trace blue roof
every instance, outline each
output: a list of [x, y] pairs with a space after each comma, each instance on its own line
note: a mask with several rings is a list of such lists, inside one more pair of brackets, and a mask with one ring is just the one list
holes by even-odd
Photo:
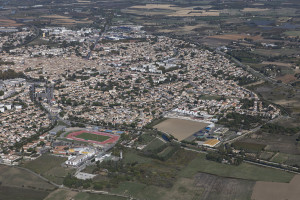
[[116, 131], [116, 133], [121, 134], [125, 133], [122, 131]]

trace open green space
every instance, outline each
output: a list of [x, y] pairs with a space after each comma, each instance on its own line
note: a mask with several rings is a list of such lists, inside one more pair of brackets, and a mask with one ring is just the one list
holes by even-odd
[[109, 136], [99, 135], [91, 133], [85, 132], [81, 134], [76, 136], [76, 138], [80, 138], [85, 140], [89, 140], [101, 142], [105, 141], [110, 138]]
[[289, 182], [292, 178], [295, 175], [293, 174], [275, 169], [262, 167], [246, 163], [242, 163], [241, 165], [237, 166], [223, 164], [211, 161], [206, 160], [205, 154], [199, 154], [199, 156], [189, 163], [185, 169], [180, 172], [180, 176], [185, 177], [191, 177], [197, 173], [197, 172], [201, 172], [213, 174], [220, 176], [252, 180], [257, 181], [264, 181], [285, 182]]

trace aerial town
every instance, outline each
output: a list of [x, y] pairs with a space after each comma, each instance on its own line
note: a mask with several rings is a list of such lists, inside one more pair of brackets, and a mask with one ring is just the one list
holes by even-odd
[[[21, 150], [30, 150], [45, 140], [40, 138], [19, 148], [8, 149], [23, 140], [39, 133], [40, 129], [51, 127], [51, 119], [48, 115], [66, 122], [74, 121], [101, 126], [106, 125], [126, 125], [141, 129], [155, 119], [172, 114], [176, 116], [189, 116], [195, 120], [211, 123], [216, 122], [218, 116], [233, 112], [255, 116], [261, 116], [268, 119], [274, 119], [280, 114], [280, 110], [271, 104], [264, 105], [257, 95], [251, 91], [239, 85], [239, 80], [244, 79], [250, 83], [256, 81], [254, 77], [246, 71], [236, 66], [224, 57], [205, 50], [198, 49], [192, 44], [162, 36], [155, 36], [149, 35], [142, 31], [140, 26], [124, 26], [120, 27], [113, 27], [99, 37], [99, 31], [91, 29], [75, 31], [69, 30], [64, 27], [44, 28], [42, 39], [46, 41], [51, 40], [62, 43], [60, 47], [51, 47], [44, 45], [37, 45], [31, 48], [21, 47], [5, 52], [2, 61], [9, 64], [0, 65], [3, 71], [9, 70], [13, 62], [15, 72], [24, 72], [24, 77], [34, 80], [34, 82], [28, 82], [23, 78], [9, 79], [1, 82], [1, 87], [4, 92], [0, 106], [2, 127], [1, 125], [2, 158], [11, 159], [11, 163], [19, 157], [17, 152]], [[243, 106], [243, 99], [253, 100], [253, 105], [248, 107]], [[95, 45], [91, 52], [90, 47], [98, 36], [100, 41], [107, 41]], [[202, 99], [204, 95], [219, 97], [215, 99]], [[44, 143], [56, 151], [54, 146], [50, 146], [48, 141], [53, 141], [53, 138]], [[74, 46], [71, 42], [78, 42], [80, 46]], [[126, 42], [115, 42], [122, 39]], [[15, 34], [16, 40], [19, 34]]]
[[[184, 34], [203, 16], [212, 27], [220, 21], [208, 21], [216, 14], [218, 7], [196, 6], [181, 7], [173, 4], [150, 4], [131, 6], [120, 9], [124, 5], [118, 1], [116, 9], [90, 7], [94, 1], [66, 0], [74, 6], [79, 5], [80, 9], [67, 9], [64, 4], [35, 19], [24, 13], [30, 10], [38, 13], [48, 9], [44, 5], [16, 6], [17, 10], [0, 7], [0, 11], [16, 17], [15, 12], [25, 16], [15, 24], [0, 18], [0, 199], [20, 199], [17, 195], [30, 195], [23, 198], [36, 200], [85, 199], [186, 199], [265, 200], [255, 196], [261, 184], [293, 184], [300, 172], [300, 128], [297, 123], [298, 111], [295, 107], [299, 91], [296, 83], [290, 84], [286, 82], [293, 72], [279, 80], [276, 76], [285, 70], [272, 72], [274, 62], [245, 59], [248, 55], [232, 50], [240, 45], [255, 49], [250, 45], [255, 39], [243, 38], [226, 45], [222, 43], [229, 28], [215, 33], [203, 27], [208, 35], [205, 42]], [[174, 19], [170, 25], [164, 24], [165, 29], [155, 30], [162, 23], [159, 19], [167, 9], [169, 13], [184, 15], [178, 18], [170, 14], [164, 20]], [[268, 49], [279, 48], [281, 43], [269, 41], [257, 46]], [[151, 22], [152, 12], [158, 12], [157, 22]], [[243, 34], [258, 40], [263, 34]], [[12, 196], [5, 191], [5, 187], [18, 191]], [[179, 18], [184, 21], [184, 28], [174, 22]], [[297, 60], [293, 60], [293, 71], [299, 69]], [[264, 62], [268, 63], [269, 69], [258, 69]], [[216, 48], [203, 44], [215, 41]], [[203, 32], [198, 24], [194, 31]], [[216, 43], [218, 37], [222, 38], [220, 44]], [[229, 15], [223, 10], [220, 16]], [[150, 21], [139, 24], [139, 20]], [[300, 79], [296, 73], [294, 79]], [[181, 31], [173, 33], [176, 28]]]

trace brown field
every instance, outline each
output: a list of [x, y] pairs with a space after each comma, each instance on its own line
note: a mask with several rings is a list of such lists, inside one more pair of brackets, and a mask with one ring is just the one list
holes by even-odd
[[278, 80], [280, 80], [285, 83], [289, 83], [297, 80], [297, 78], [292, 74], [286, 74], [286, 75], [275, 78]]
[[183, 7], [185, 8], [180, 7], [170, 4], [145, 4], [147, 5], [143, 5], [133, 6], [123, 10], [123, 12], [128, 13], [130, 13], [140, 15], [163, 15], [176, 17], [197, 16], [219, 16], [221, 11], [217, 10], [194, 10], [195, 7]]
[[299, 186], [300, 184], [300, 175], [295, 175], [295, 176], [291, 181], [290, 183], [283, 183], [269, 182], [265, 182], [259, 181], [255, 184], [251, 199], [256, 200], [288, 200], [299, 200], [300, 194]]
[[168, 32], [173, 32], [179, 34], [184, 34], [189, 33], [193, 31], [195, 31], [200, 28], [202, 28], [208, 25], [205, 23], [201, 23], [193, 26], [187, 25], [179, 27], [178, 27], [175, 29], [160, 29], [159, 32], [170, 33]]
[[51, 23], [53, 24], [66, 25], [71, 25], [83, 23], [86, 24], [91, 23], [93, 22], [87, 19], [79, 20], [75, 20], [69, 17], [60, 15], [45, 15], [41, 17], [44, 18], [51, 19]]
[[48, 195], [45, 199], [46, 200], [61, 200], [74, 199], [74, 195], [75, 197], [78, 193], [74, 191], [67, 190], [61, 189], [57, 189], [59, 190], [56, 190]]
[[274, 62], [263, 61], [262, 64], [269, 65], [274, 65], [288, 67], [292, 67], [292, 64], [288, 63]]
[[253, 8], [244, 8], [244, 9], [240, 11], [245, 12], [259, 12], [268, 11], [269, 9]]
[[243, 34], [227, 34], [225, 35], [217, 35], [206, 37], [209, 38], [221, 39], [226, 40], [240, 40], [246, 38], [252, 39], [255, 40], [261, 40], [262, 38], [262, 37], [258, 35], [259, 36], [251, 36]]
[[179, 7], [175, 6], [176, 5], [166, 4], [147, 4], [145, 5], [139, 5], [130, 7], [130, 8], [135, 9], [165, 9], [178, 10]]
[[155, 126], [154, 127], [158, 129], [158, 130], [172, 135], [180, 141], [190, 136], [196, 132], [206, 127], [208, 124], [205, 123], [188, 120], [180, 119], [175, 119], [171, 118], [173, 119], [168, 119]]
[[16, 21], [8, 19], [0, 19], [0, 27], [12, 27], [19, 26], [24, 25], [16, 22]]

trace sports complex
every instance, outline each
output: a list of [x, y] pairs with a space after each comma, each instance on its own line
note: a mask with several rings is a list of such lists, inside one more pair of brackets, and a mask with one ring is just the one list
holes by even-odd
[[105, 132], [92, 131], [86, 130], [80, 130], [82, 131], [77, 131], [69, 133], [66, 137], [68, 139], [69, 139], [82, 142], [92, 143], [100, 145], [103, 145], [115, 143], [119, 140], [120, 136], [118, 135], [113, 134]]

